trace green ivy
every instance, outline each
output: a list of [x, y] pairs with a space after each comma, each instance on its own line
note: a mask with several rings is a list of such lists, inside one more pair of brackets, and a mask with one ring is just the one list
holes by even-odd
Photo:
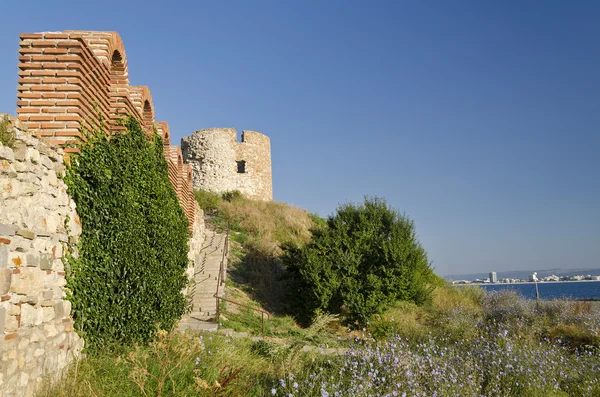
[[168, 165], [163, 155], [161, 138], [155, 133], [151, 140], [143, 131], [138, 121], [130, 117], [123, 121], [128, 133], [108, 137], [101, 131], [89, 135], [87, 143], [79, 144], [80, 154], [73, 157], [65, 176], [68, 192], [75, 202], [82, 227], [77, 257], [67, 257], [67, 282], [76, 328], [84, 336], [87, 346], [93, 349], [115, 344], [149, 341], [157, 329], [171, 329], [185, 311], [186, 305], [182, 291], [187, 282], [188, 223], [168, 176]]

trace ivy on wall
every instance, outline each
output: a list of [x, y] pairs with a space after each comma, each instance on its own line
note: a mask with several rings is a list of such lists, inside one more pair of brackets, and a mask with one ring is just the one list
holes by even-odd
[[73, 158], [65, 176], [68, 192], [75, 202], [83, 230], [78, 245], [79, 256], [67, 259], [67, 283], [76, 328], [83, 335], [89, 348], [97, 348], [117, 343], [143, 342], [149, 340], [157, 329], [170, 329], [185, 311], [186, 303], [182, 291], [188, 281], [185, 272], [188, 261], [187, 257], [189, 236], [187, 220], [168, 177], [168, 165], [163, 156], [161, 138], [156, 134], [152, 137], [147, 136], [136, 119], [130, 117], [123, 121], [128, 132], [108, 137], [101, 130], [79, 146], [81, 153]]

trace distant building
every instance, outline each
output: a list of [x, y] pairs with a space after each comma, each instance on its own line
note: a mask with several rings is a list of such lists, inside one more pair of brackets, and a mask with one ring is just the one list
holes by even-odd
[[455, 280], [451, 282], [453, 283], [451, 284], [456, 285], [469, 284], [472, 282], [468, 280]]
[[542, 278], [542, 281], [555, 282], [560, 281], [560, 277], [557, 276], [553, 274], [554, 275], [552, 275]]
[[538, 280], [537, 276], [537, 272], [534, 272], [530, 277], [530, 282], [537, 282]]
[[498, 279], [497, 278], [497, 273], [495, 272], [490, 272], [489, 275], [489, 279], [491, 283], [497, 283]]

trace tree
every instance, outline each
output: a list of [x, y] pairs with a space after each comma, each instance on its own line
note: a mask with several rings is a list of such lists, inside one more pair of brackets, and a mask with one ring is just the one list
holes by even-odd
[[367, 197], [362, 205], [346, 204], [339, 207], [336, 214], [328, 218], [326, 225], [313, 230], [313, 239], [302, 248], [286, 246], [283, 261], [287, 268], [291, 296], [300, 320], [307, 321], [320, 311], [343, 314], [349, 323], [364, 324], [376, 313], [380, 313], [396, 300], [404, 300], [422, 304], [430, 300], [432, 289], [440, 280], [432, 271], [425, 251], [419, 243], [412, 221], [387, 205], [384, 199]]

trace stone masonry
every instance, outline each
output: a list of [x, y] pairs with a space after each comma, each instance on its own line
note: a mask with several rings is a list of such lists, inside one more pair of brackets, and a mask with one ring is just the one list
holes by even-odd
[[237, 134], [235, 129], [229, 128], [212, 128], [195, 131], [191, 136], [182, 138], [181, 145], [184, 162], [191, 165], [193, 173], [193, 188], [219, 193], [229, 191], [238, 190], [248, 198], [263, 200], [272, 200], [273, 196], [272, 185], [272, 172], [270, 146], [270, 138], [260, 133], [252, 131], [243, 131], [241, 142], [237, 142]]
[[72, 319], [70, 315], [71, 305], [65, 298], [64, 288], [66, 283], [62, 259], [67, 253], [69, 244], [77, 241], [81, 229], [74, 203], [67, 193], [67, 187], [60, 178], [64, 170], [62, 149], [49, 146], [16, 128], [17, 140], [14, 149], [0, 144], [0, 395], [4, 396], [32, 396], [43, 375], [56, 373], [78, 355], [83, 345], [83, 340], [74, 332]]

